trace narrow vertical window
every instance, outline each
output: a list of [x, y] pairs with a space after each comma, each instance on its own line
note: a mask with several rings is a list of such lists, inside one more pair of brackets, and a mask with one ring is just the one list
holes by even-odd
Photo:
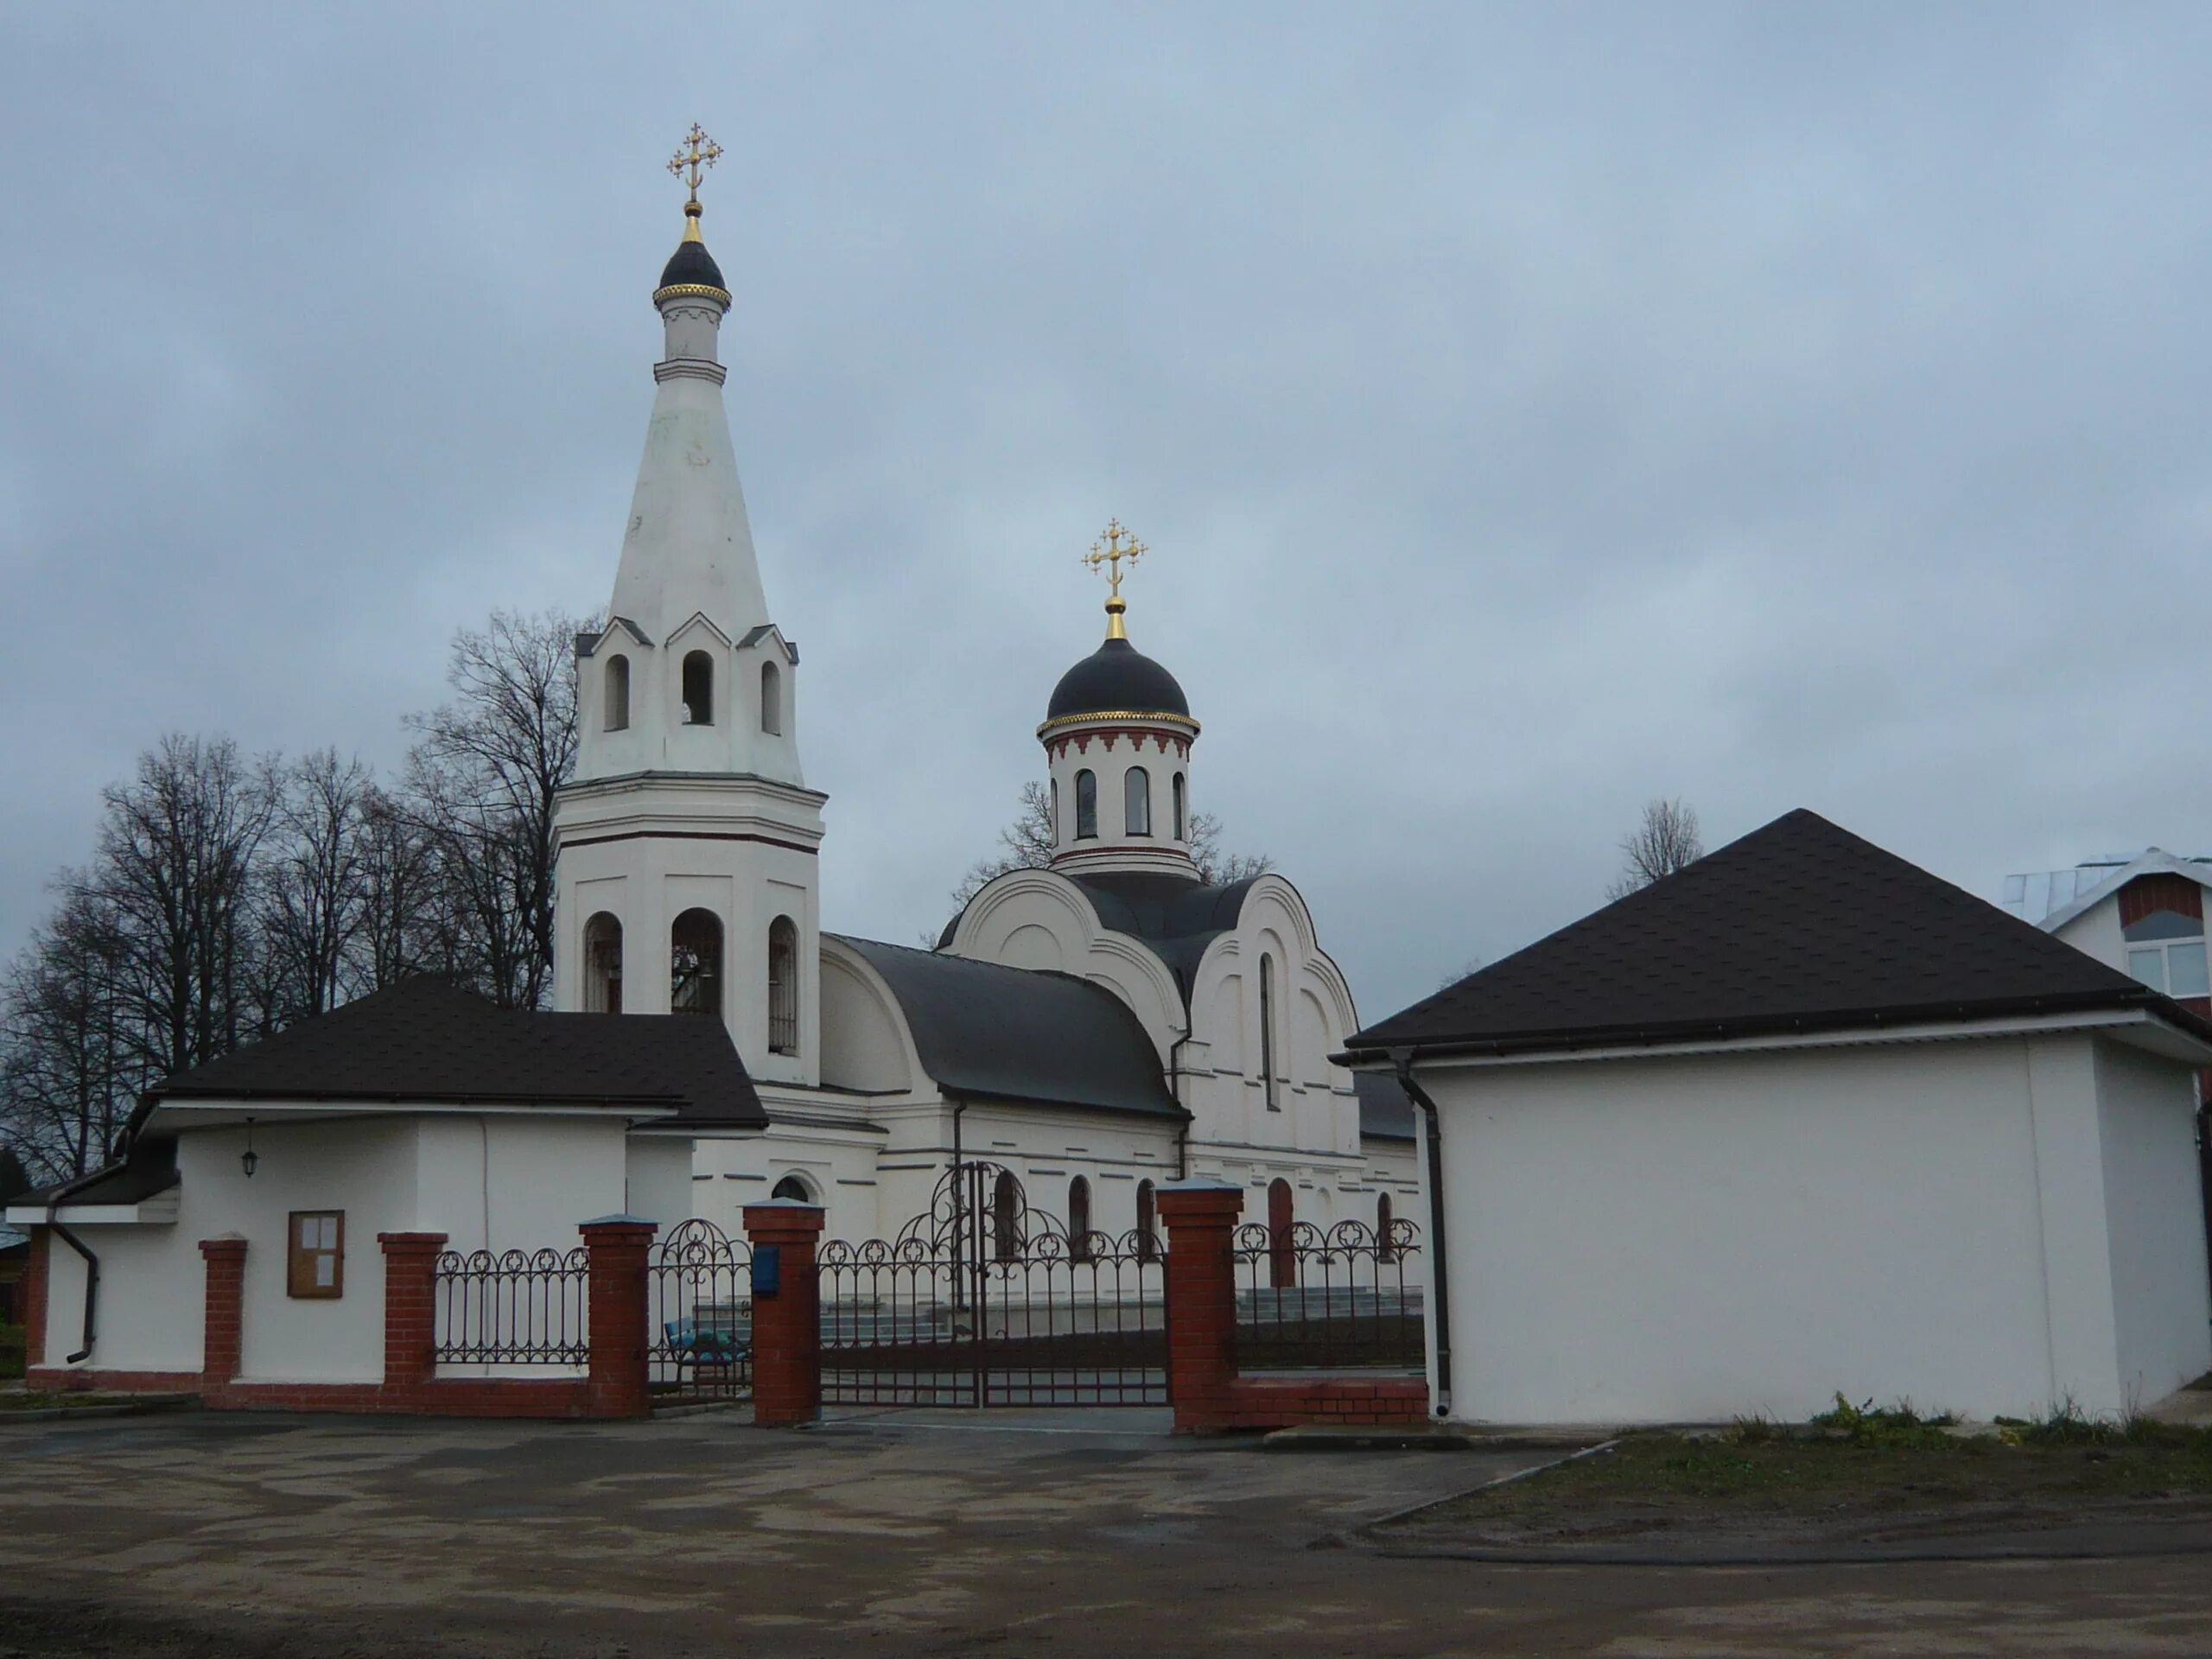
[[1139, 1182], [1136, 1193], [1136, 1250], [1139, 1261], [1148, 1262], [1154, 1260], [1159, 1253], [1156, 1230], [1156, 1190], [1154, 1183], [1147, 1179]]
[[684, 657], [681, 669], [684, 723], [690, 725], [712, 725], [714, 665], [712, 658], [704, 651], [693, 651]]
[[1271, 1289], [1294, 1288], [1298, 1281], [1296, 1253], [1294, 1239], [1294, 1201], [1292, 1189], [1287, 1180], [1277, 1177], [1268, 1188], [1268, 1221]]
[[677, 1014], [716, 1015], [721, 1014], [722, 926], [718, 918], [705, 909], [694, 908], [679, 914], [671, 928], [671, 1011]]
[[816, 1204], [818, 1200], [804, 1179], [798, 1174], [787, 1174], [780, 1179], [772, 1189], [772, 1199], [810, 1204]]
[[1054, 778], [1051, 782], [1050, 804], [1050, 815], [1048, 831], [1056, 846], [1060, 839], [1061, 812], [1060, 808], [1060, 791], [1058, 779]]
[[603, 911], [594, 915], [587, 924], [584, 934], [585, 983], [584, 1003], [588, 1012], [620, 1014], [622, 1010], [622, 927], [618, 918]]
[[779, 916], [770, 927], [768, 946], [769, 1046], [772, 1052], [792, 1056], [798, 1052], [799, 1033], [798, 929], [791, 918]]
[[1172, 789], [1174, 838], [1179, 841], [1188, 841], [1187, 800], [1187, 785], [1185, 773], [1179, 772], [1173, 776]]
[[342, 1296], [343, 1211], [295, 1212], [288, 1217], [287, 1294], [295, 1299], [330, 1300]]
[[1078, 1262], [1090, 1261], [1093, 1254], [1090, 1238], [1091, 1228], [1090, 1184], [1087, 1178], [1078, 1175], [1071, 1179], [1068, 1198], [1068, 1224], [1071, 1259]]
[[1131, 836], [1150, 836], [1151, 833], [1151, 806], [1148, 773], [1144, 767], [1132, 766], [1125, 773], [1125, 832]]
[[1260, 958], [1259, 976], [1260, 1053], [1265, 1103], [1268, 1110], [1281, 1111], [1276, 1077], [1272, 957], [1263, 953]]
[[1077, 772], [1075, 780], [1076, 808], [1076, 839], [1096, 838], [1097, 832], [1096, 779], [1094, 772], [1087, 769]]
[[778, 665], [771, 661], [762, 664], [760, 685], [760, 728], [765, 734], [781, 734], [783, 728], [781, 674]]
[[997, 1175], [992, 1198], [992, 1224], [994, 1255], [1000, 1261], [1013, 1260], [1018, 1255], [1020, 1245], [1018, 1215], [1020, 1202], [1019, 1187], [1011, 1171], [1001, 1169]]
[[616, 655], [607, 661], [604, 672], [605, 730], [614, 731], [625, 729], [629, 725], [630, 680], [630, 664], [626, 656]]

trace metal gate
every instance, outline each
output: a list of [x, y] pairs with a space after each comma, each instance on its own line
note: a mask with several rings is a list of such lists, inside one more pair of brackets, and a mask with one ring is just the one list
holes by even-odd
[[711, 1222], [695, 1217], [680, 1224], [650, 1248], [647, 1262], [649, 1379], [656, 1405], [750, 1397], [753, 1375], [751, 1251], [745, 1241], [731, 1239]]
[[963, 1406], [1167, 1404], [1164, 1253], [1156, 1235], [1141, 1228], [1116, 1236], [1092, 1231], [1071, 1234], [1056, 1218], [1032, 1210], [1014, 1173], [991, 1162], [958, 1164], [938, 1180], [929, 1212], [912, 1218], [895, 1239], [825, 1243], [817, 1252], [823, 1401], [836, 1403]]

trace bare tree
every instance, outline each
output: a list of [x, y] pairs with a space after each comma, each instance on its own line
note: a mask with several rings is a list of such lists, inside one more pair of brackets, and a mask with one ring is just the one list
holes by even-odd
[[364, 924], [370, 852], [367, 812], [373, 787], [369, 772], [358, 760], [340, 760], [334, 748], [309, 753], [281, 770], [261, 888], [262, 947], [272, 969], [270, 1016], [272, 1027], [332, 1008], [346, 999], [350, 957]]
[[[1055, 847], [1051, 796], [1046, 785], [1032, 779], [1022, 785], [1016, 817], [999, 832], [999, 851], [971, 866], [950, 896], [955, 911], [963, 908], [988, 881], [1013, 870], [1042, 868], [1049, 866]], [[1201, 880], [1211, 885], [1224, 885], [1273, 869], [1273, 859], [1263, 854], [1226, 854], [1221, 849], [1221, 826], [1216, 815], [1198, 812], [1190, 820], [1189, 850]]]
[[5, 1046], [0, 1052], [0, 1129], [35, 1179], [49, 1182], [81, 1174], [101, 1164], [133, 1104], [138, 1073], [124, 1039], [124, 982], [129, 952], [117, 912], [73, 879], [56, 914], [35, 932], [9, 968], [0, 992]]
[[448, 675], [456, 699], [407, 721], [420, 735], [407, 764], [406, 810], [423, 835], [435, 869], [439, 893], [435, 906], [461, 968], [503, 1007], [539, 1007], [550, 991], [554, 941], [553, 813], [556, 794], [573, 770], [577, 746], [575, 619], [551, 612], [532, 616], [498, 611], [483, 630], [462, 630], [454, 638]]
[[1681, 870], [1704, 855], [1697, 814], [1680, 799], [1656, 798], [1646, 804], [1638, 827], [1621, 841], [1624, 865], [1621, 874], [1607, 890], [1608, 899], [1617, 900]]
[[378, 991], [424, 969], [451, 972], [454, 965], [451, 935], [437, 925], [436, 872], [427, 831], [400, 800], [372, 785], [365, 792], [362, 807], [359, 921], [345, 967], [344, 993], [349, 997]]

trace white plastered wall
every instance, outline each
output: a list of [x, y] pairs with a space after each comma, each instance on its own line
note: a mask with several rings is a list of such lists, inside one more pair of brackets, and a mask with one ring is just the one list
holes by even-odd
[[[2119, 1370], [2094, 1039], [2071, 1035], [1600, 1062], [1425, 1069], [1423, 1080], [1441, 1107], [1454, 1360], [1452, 1415], [1465, 1420], [1537, 1422], [1720, 1420], [1753, 1412], [1799, 1420], [1826, 1407], [1836, 1392], [1973, 1414], [2039, 1414], [2069, 1396], [2093, 1413], [2126, 1408]], [[2179, 1236], [2183, 1195], [2177, 1181], [2156, 1200], [2159, 1230]], [[2167, 1291], [2158, 1329], [2178, 1314]], [[2133, 1338], [2138, 1352], [2157, 1351], [2160, 1338]]]
[[2096, 1059], [2099, 1116], [2121, 1395], [2130, 1402], [2148, 1405], [2212, 1369], [2212, 1289], [2208, 1289], [2206, 1243], [2195, 1135], [2196, 1091], [2192, 1075], [2181, 1067], [2113, 1042], [2099, 1043]]

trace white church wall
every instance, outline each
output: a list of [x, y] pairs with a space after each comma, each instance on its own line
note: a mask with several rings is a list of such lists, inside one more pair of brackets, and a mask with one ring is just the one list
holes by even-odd
[[[691, 1216], [693, 1210], [694, 1145], [690, 1136], [650, 1133], [628, 1135], [623, 1143], [625, 1173], [621, 1211], [656, 1222], [663, 1237]], [[614, 1213], [601, 1210], [592, 1214]]]
[[2111, 1267], [2120, 1392], [2129, 1402], [2147, 1406], [2212, 1368], [2212, 1289], [2209, 1289], [2200, 1169], [2195, 1146], [2196, 1081], [2187, 1068], [2108, 1040], [2096, 1046], [2096, 1081], [2105, 1207], [2111, 1238]]
[[[2116, 1409], [2108, 1280], [2101, 1299], [2082, 1281], [2107, 1270], [2083, 1200], [2102, 1211], [2088, 1039], [1870, 1046], [1716, 1057], [1426, 1070], [1423, 1080], [1441, 1107], [1452, 1328], [1459, 1333], [1452, 1412], [1461, 1419], [1535, 1422], [1721, 1420], [1754, 1412], [1800, 1420], [1829, 1404], [1834, 1391], [1975, 1414], [2042, 1412], [2069, 1392], [2088, 1410]], [[2095, 1337], [2100, 1305], [2107, 1316], [2101, 1366]], [[2045, 1050], [2043, 1082], [2031, 1088], [2037, 1050]], [[2090, 1128], [2086, 1171], [2076, 1142]]]
[[[1158, 1184], [1177, 1178], [1178, 1126], [1170, 1122], [1117, 1114], [1071, 1111], [1044, 1105], [970, 1103], [962, 1116], [962, 1156], [1004, 1165], [1021, 1184], [1028, 1206], [1065, 1226], [1072, 1181], [1079, 1175], [1090, 1184], [1091, 1230], [1119, 1236], [1137, 1225], [1136, 1189], [1142, 1179]], [[927, 1175], [932, 1188], [951, 1160], [948, 1154]]]
[[418, 1230], [445, 1232], [452, 1250], [569, 1249], [582, 1243], [577, 1226], [585, 1220], [625, 1210], [625, 1122], [616, 1115], [565, 1116], [537, 1114], [436, 1114], [417, 1119], [415, 1173]]
[[[690, 1212], [710, 1222], [733, 1238], [743, 1236], [742, 1209], [770, 1198], [778, 1181], [797, 1175], [825, 1211], [825, 1237], [865, 1238], [879, 1232], [877, 1163], [883, 1136], [853, 1112], [849, 1128], [822, 1121], [829, 1115], [818, 1101], [808, 1103], [811, 1124], [779, 1121], [761, 1135], [696, 1141], [690, 1168]], [[772, 1116], [793, 1109], [790, 1103], [770, 1095], [766, 1097]]]
[[825, 941], [820, 969], [823, 1043], [822, 1080], [824, 1087], [866, 1091], [904, 1090], [912, 1087], [919, 1077], [894, 1003], [877, 976], [856, 957], [831, 941]]
[[[166, 1224], [67, 1224], [99, 1261], [99, 1281], [93, 1351], [81, 1364], [94, 1370], [197, 1371], [203, 1360], [204, 1267], [197, 1245], [204, 1233], [190, 1233], [190, 1213], [181, 1207], [178, 1222]], [[59, 1366], [82, 1345], [86, 1265], [75, 1252], [57, 1237], [50, 1240], [45, 1355], [29, 1354], [28, 1363]]]

